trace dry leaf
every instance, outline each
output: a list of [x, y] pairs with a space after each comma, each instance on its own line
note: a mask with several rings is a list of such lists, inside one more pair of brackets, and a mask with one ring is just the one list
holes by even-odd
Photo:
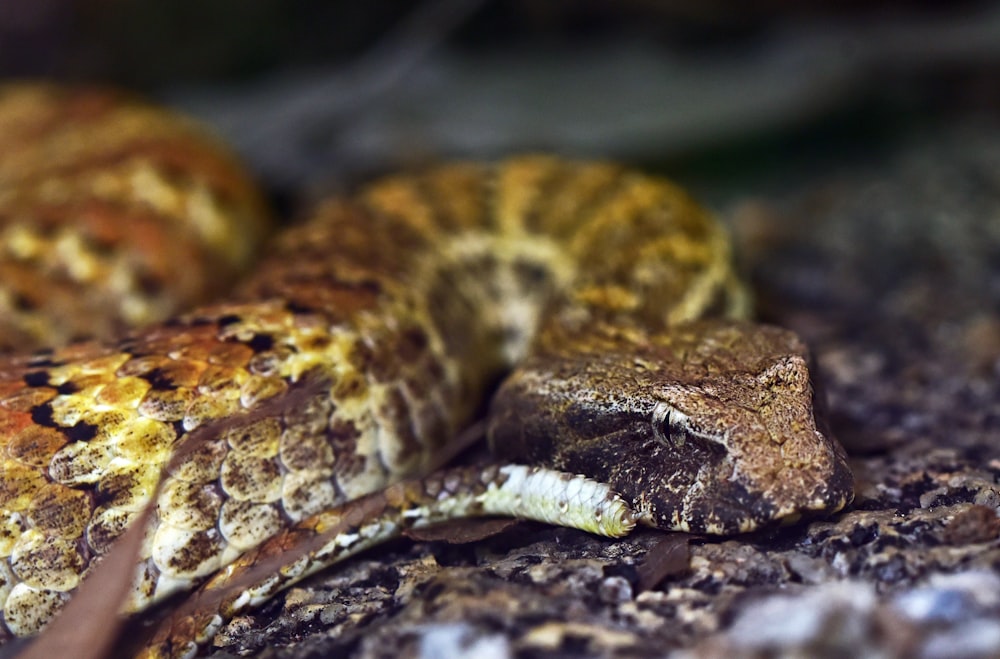
[[510, 518], [497, 518], [495, 519], [461, 519], [445, 522], [422, 528], [408, 529], [403, 532], [404, 536], [416, 541], [431, 542], [446, 542], [452, 544], [461, 544], [479, 541], [498, 534], [521, 523], [521, 520]]
[[645, 591], [655, 587], [667, 577], [681, 574], [687, 571], [690, 565], [690, 541], [696, 537], [685, 533], [670, 533], [647, 552], [645, 560], [637, 567], [639, 592]]

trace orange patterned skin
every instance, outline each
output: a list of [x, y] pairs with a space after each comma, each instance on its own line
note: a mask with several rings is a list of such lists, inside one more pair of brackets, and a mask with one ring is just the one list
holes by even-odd
[[85, 337], [109, 338], [127, 328], [160, 320], [230, 289], [236, 274], [248, 266], [270, 223], [261, 196], [241, 165], [202, 128], [189, 119], [106, 89], [19, 83], [0, 84], [0, 352], [21, 352]]
[[[742, 316], [748, 305], [730, 265], [728, 239], [712, 218], [672, 184], [612, 165], [530, 156], [492, 165], [458, 164], [376, 182], [350, 200], [332, 200], [320, 206], [309, 221], [285, 234], [228, 302], [205, 306], [107, 344], [89, 343], [9, 359], [0, 365], [0, 559], [4, 626], [13, 635], [33, 634], [62, 606], [89, 567], [145, 506], [173, 447], [200, 426], [250, 411], [305, 381], [324, 384], [307, 404], [239, 424], [200, 442], [165, 479], [128, 608], [135, 611], [207, 577], [242, 553], [317, 513], [407, 477], [429, 474], [449, 452], [450, 442], [481, 404], [487, 386], [528, 354], [596, 326], [611, 326], [638, 336], [657, 335], [696, 318]], [[745, 511], [719, 529], [729, 533], [802, 513], [834, 511], [850, 499], [842, 453], [811, 425], [800, 456], [812, 465], [808, 484], [786, 493], [778, 518]], [[734, 467], [752, 473], [764, 453], [769, 461], [782, 451], [777, 443]], [[712, 530], [713, 521], [693, 512], [674, 527]], [[795, 381], [791, 390], [809, 411], [809, 382]], [[755, 332], [754, 325], [717, 321], [735, 332]], [[833, 485], [817, 502], [815, 477]]]

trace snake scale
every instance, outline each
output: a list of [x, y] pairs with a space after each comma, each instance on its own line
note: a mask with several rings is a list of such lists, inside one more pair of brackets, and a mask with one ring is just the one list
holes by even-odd
[[[747, 322], [748, 300], [731, 264], [729, 238], [713, 218], [673, 184], [610, 163], [574, 162], [532, 154], [491, 164], [457, 163], [375, 181], [350, 198], [327, 199], [305, 221], [278, 235], [248, 277], [228, 296], [125, 334], [9, 356], [0, 361], [0, 594], [4, 635], [32, 635], [42, 629], [153, 495], [173, 449], [198, 428], [221, 428], [192, 447], [164, 477], [126, 610], [136, 611], [209, 577], [271, 537], [328, 523], [330, 511], [366, 494], [391, 534], [396, 521], [506, 512], [621, 535], [636, 521], [663, 528], [728, 535], [840, 509], [852, 498], [852, 478], [841, 446], [816, 424], [806, 347], [791, 331]], [[0, 94], [0, 138], [8, 143], [0, 174], [4, 324], [14, 327], [11, 342], [26, 347], [50, 323], [59, 341], [145, 319], [146, 305], [173, 314], [165, 289], [201, 268], [214, 286], [251, 253], [248, 243], [266, 224], [259, 198], [225, 151], [177, 116], [105, 92], [14, 85]], [[124, 300], [122, 317], [90, 330], [68, 325], [62, 300], [82, 300], [85, 295], [57, 294], [54, 321], [23, 320], [47, 304], [13, 273], [14, 264], [38, 266], [53, 252], [70, 255], [68, 266], [46, 266], [59, 291], [68, 280], [126, 282], [96, 298]], [[453, 470], [385, 490], [392, 482], [432, 474], [453, 452], [453, 440], [481, 408], [486, 393], [507, 373], [490, 405], [487, 434], [498, 465]], [[139, 261], [139, 276], [96, 274], [99, 256], [124, 273], [117, 237], [142, 224], [139, 252], [158, 245], [169, 253]], [[301, 404], [254, 417], [253, 412], [309, 381], [314, 389]], [[367, 516], [331, 542], [352, 549], [378, 522]], [[152, 293], [156, 305], [134, 301], [132, 291]], [[334, 558], [330, 549], [311, 553], [317, 564]], [[104, 227], [117, 212], [127, 229]], [[174, 267], [172, 274], [149, 265], [158, 261]], [[72, 269], [85, 256], [93, 267]], [[72, 306], [70, 317], [90, 316]]]

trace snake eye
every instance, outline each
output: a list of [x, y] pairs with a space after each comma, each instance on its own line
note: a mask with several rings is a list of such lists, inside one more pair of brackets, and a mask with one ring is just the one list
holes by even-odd
[[651, 416], [651, 424], [655, 435], [659, 440], [672, 446], [682, 446], [688, 437], [688, 417], [665, 402], [661, 401], [654, 406]]

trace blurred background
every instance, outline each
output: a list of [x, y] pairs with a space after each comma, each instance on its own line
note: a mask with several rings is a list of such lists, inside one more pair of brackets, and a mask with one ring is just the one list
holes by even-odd
[[994, 2], [885, 1], [833, 0], [805, 4], [778, 0], [750, 3], [727, 0], [443, 0], [356, 2], [257, 0], [4, 0], [0, 5], [0, 73], [5, 77], [38, 77], [107, 82], [129, 87], [192, 113], [210, 123], [244, 155], [278, 198], [338, 186], [383, 170], [453, 156], [492, 157], [528, 148], [618, 158], [671, 172], [702, 193], [721, 199], [748, 188], [763, 191], [846, 158], [877, 151], [914, 131], [931, 132], [958, 122], [992, 121], [1000, 105], [1000, 6]]

